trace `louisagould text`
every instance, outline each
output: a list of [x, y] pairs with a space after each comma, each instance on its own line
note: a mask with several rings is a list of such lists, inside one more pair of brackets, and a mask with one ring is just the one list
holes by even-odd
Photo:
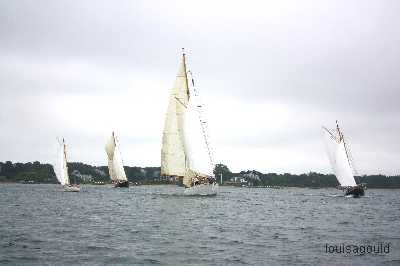
[[337, 245], [325, 244], [325, 251], [326, 253], [337, 254], [352, 254], [356, 255], [371, 254], [389, 254], [390, 252], [390, 243], [380, 243], [372, 245], [370, 244], [363, 245], [345, 244], [341, 244]]

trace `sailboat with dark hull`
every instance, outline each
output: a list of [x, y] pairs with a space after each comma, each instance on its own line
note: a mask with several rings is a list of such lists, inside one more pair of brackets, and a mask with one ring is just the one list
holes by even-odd
[[113, 184], [114, 184], [114, 187], [129, 187], [129, 182], [126, 176], [123, 165], [122, 157], [120, 151], [118, 142], [114, 132], [112, 132], [112, 135], [105, 147], [106, 152], [108, 157], [108, 162], [109, 174]]
[[213, 165], [209, 142], [206, 131], [206, 122], [201, 113], [201, 104], [199, 98], [198, 92], [195, 88], [193, 78], [189, 87], [188, 74], [193, 75], [187, 69], [186, 56], [183, 52], [181, 61], [174, 85], [170, 95], [163, 133], [161, 155], [161, 176], [174, 178], [180, 185], [185, 187], [184, 195], [216, 195], [218, 187], [213, 174]]
[[364, 196], [365, 194], [364, 189], [365, 187], [361, 184], [358, 185], [353, 187], [348, 187], [344, 189], [345, 193], [345, 196], [350, 195], [357, 198], [357, 197]]
[[354, 166], [351, 154], [347, 144], [346, 143], [343, 133], [340, 128], [336, 120], [336, 130], [330, 130], [324, 127], [323, 128], [324, 134], [324, 138], [327, 152], [330, 162], [332, 168], [339, 183], [338, 189], [345, 191], [345, 196], [349, 196], [356, 197], [364, 196], [365, 192], [364, 193], [365, 188], [363, 184], [357, 184], [353, 176]]

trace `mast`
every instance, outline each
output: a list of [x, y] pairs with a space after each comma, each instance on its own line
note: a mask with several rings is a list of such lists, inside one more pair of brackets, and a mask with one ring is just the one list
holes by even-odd
[[343, 133], [342, 133], [338, 124], [338, 121], [336, 120], [337, 129], [339, 136], [339, 140], [344, 142], [343, 143], [345, 149], [346, 155], [349, 165], [352, 165], [352, 160], [350, 158], [349, 152], [345, 141]]
[[64, 160], [67, 161], [66, 150], [66, 146], [64, 138], [63, 139], [63, 146]]
[[68, 185], [70, 182], [69, 176], [68, 173], [67, 158], [66, 150], [66, 146], [64, 138], [63, 139], [63, 146], [64, 160], [63, 167], [65, 167], [65, 172]]
[[183, 64], [184, 70], [184, 74], [186, 81], [186, 92], [188, 96], [188, 99], [190, 99], [190, 93], [188, 83], [187, 71], [186, 60], [186, 55], [183, 47], [182, 49]]
[[[182, 51], [183, 69], [184, 75], [186, 82], [186, 91], [188, 102], [190, 98], [190, 93], [188, 83], [187, 70], [186, 59], [186, 55], [183, 47], [182, 46]], [[187, 155], [185, 149], [183, 149], [184, 153], [185, 161], [185, 169], [188, 169], [190, 167], [189, 164], [188, 156]]]
[[118, 181], [118, 177], [116, 177], [114, 163], [115, 152], [116, 146], [115, 135], [113, 130], [112, 133], [112, 137], [114, 146], [112, 162], [113, 166], [112, 169], [112, 173], [114, 177], [112, 179], [116, 178], [116, 183], [118, 183], [119, 179]]
[[339, 141], [341, 141], [343, 137], [343, 136], [341, 132], [340, 128], [338, 124], [338, 120], [336, 120], [336, 126], [339, 137]]

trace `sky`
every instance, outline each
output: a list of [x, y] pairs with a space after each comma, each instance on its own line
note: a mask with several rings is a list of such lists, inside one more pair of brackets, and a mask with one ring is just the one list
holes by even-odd
[[400, 174], [400, 73], [400, 1], [337, 0], [333, 1], [190, 1], [21, 1], [0, 0], [0, 161], [10, 160], [16, 162], [38, 161], [51, 163], [55, 161], [56, 139], [64, 137], [68, 145], [68, 159], [95, 165], [107, 165], [104, 146], [113, 129], [118, 134], [125, 166], [159, 166], [162, 134], [169, 93], [174, 83], [183, 46], [187, 54], [189, 68], [193, 74], [204, 104], [214, 161], [226, 164], [232, 171], [251, 170], [282, 173], [332, 172], [323, 142], [321, 126], [333, 128], [338, 119], [349, 144], [358, 174]]

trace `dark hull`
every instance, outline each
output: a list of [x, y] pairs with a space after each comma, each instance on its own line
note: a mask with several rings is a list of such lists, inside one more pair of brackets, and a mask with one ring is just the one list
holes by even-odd
[[114, 185], [115, 188], [120, 187], [129, 187], [129, 181], [119, 181], [121, 182], [116, 182]]
[[363, 186], [359, 185], [358, 186], [352, 187], [347, 188], [345, 191], [345, 196], [351, 195], [352, 196], [356, 198], [361, 197], [359, 196], [364, 196], [364, 190]]

